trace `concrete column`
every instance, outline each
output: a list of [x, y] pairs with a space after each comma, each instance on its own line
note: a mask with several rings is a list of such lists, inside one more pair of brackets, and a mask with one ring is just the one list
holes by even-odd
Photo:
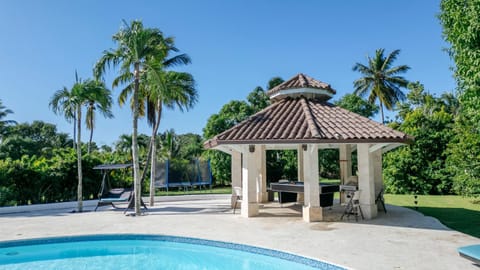
[[360, 205], [364, 215], [366, 219], [370, 219], [377, 216], [377, 207], [375, 204], [375, 189], [374, 160], [373, 155], [369, 151], [369, 144], [357, 144], [358, 167], [359, 171], [358, 181], [360, 193]]
[[339, 148], [339, 154], [340, 176], [341, 184], [345, 184], [349, 181], [348, 180], [352, 174], [352, 170], [351, 151], [351, 146], [347, 144], [341, 144]]
[[234, 204], [235, 198], [235, 193], [233, 187], [242, 187], [242, 155], [240, 152], [234, 151], [231, 154], [231, 180], [232, 190], [231, 205], [233, 208]]
[[[250, 217], [257, 216], [259, 211], [257, 200], [257, 184], [259, 175], [258, 170], [259, 165], [257, 162], [258, 158], [255, 152], [259, 151], [258, 147], [250, 147], [246, 145], [242, 155], [242, 194], [241, 215], [245, 217]], [[250, 152], [251, 149], [254, 152]]]
[[304, 157], [303, 152], [302, 145], [298, 145], [297, 150], [297, 169], [298, 173], [297, 173], [299, 182], [300, 181], [304, 181]]
[[[304, 157], [303, 152], [302, 145], [298, 145], [297, 150], [297, 180], [303, 182], [304, 180]], [[304, 194], [302, 193], [298, 193], [297, 196], [297, 203], [303, 204], [304, 200]]]
[[[340, 180], [342, 185], [348, 183], [349, 179], [352, 175], [352, 167], [351, 154], [352, 150], [351, 149], [351, 145], [346, 144], [342, 144], [339, 148], [339, 158], [340, 176]], [[345, 195], [346, 194], [342, 192], [340, 198], [340, 203], [346, 202]]]
[[268, 202], [267, 184], [266, 169], [266, 149], [265, 145], [257, 145], [255, 151], [256, 149], [255, 154], [257, 161], [258, 166], [258, 170], [257, 195], [257, 202], [259, 203], [263, 203]]
[[[382, 150], [380, 149], [371, 154], [372, 156], [374, 168], [374, 181], [375, 199], [383, 187], [383, 183], [382, 164]], [[377, 204], [377, 209], [383, 211], [383, 207]]]
[[304, 196], [303, 217], [304, 221], [309, 222], [319, 221], [323, 220], [323, 211], [320, 206], [319, 195], [319, 181], [318, 150], [318, 146], [313, 144], [308, 144], [306, 151], [302, 150], [303, 154], [304, 164]]

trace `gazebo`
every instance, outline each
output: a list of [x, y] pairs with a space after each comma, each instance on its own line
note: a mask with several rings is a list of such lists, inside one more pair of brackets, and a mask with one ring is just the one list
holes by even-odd
[[[399, 146], [412, 142], [412, 137], [330, 103], [327, 101], [337, 92], [328, 84], [314, 79], [304, 74], [299, 74], [268, 91], [267, 94], [272, 101], [271, 105], [240, 123], [205, 142], [205, 148], [220, 150], [231, 155], [232, 186], [242, 187], [241, 215], [247, 217], [257, 216], [259, 212], [259, 204], [268, 201], [266, 181], [266, 150], [276, 150], [295, 149], [298, 153], [298, 179], [304, 182], [304, 203], [302, 211], [303, 219], [307, 222], [321, 221], [323, 217], [323, 210], [320, 206], [319, 191], [319, 178], [318, 149], [339, 149], [341, 184], [355, 181], [360, 191], [360, 202], [365, 218], [370, 219], [377, 216], [376, 194], [383, 188], [382, 169], [382, 154]], [[352, 175], [352, 153], [357, 150], [358, 171], [356, 176]]]

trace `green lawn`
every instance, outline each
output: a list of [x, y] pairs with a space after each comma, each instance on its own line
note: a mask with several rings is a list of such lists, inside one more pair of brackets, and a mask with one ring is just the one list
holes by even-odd
[[[418, 202], [418, 211], [425, 215], [434, 217], [450, 228], [476, 237], [480, 237], [480, 202], [473, 199], [459, 196], [447, 195], [449, 196], [419, 195], [417, 200]], [[399, 206], [407, 207], [415, 209], [414, 199], [413, 195], [399, 195], [385, 194], [386, 203]]]

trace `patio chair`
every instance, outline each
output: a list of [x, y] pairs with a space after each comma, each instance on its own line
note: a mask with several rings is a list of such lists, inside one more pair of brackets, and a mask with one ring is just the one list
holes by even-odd
[[233, 214], [235, 214], [236, 206], [237, 208], [237, 203], [242, 201], [242, 188], [240, 187], [235, 187], [233, 188], [234, 190], [234, 194], [235, 198], [234, 199]]
[[345, 215], [346, 215], [348, 219], [350, 215], [354, 215], [357, 222], [359, 214], [362, 218], [362, 221], [364, 218], [359, 201], [360, 195], [360, 191], [358, 190], [356, 191], [348, 191], [347, 196], [349, 200], [341, 217], [341, 221]]
[[384, 189], [382, 188], [378, 194], [375, 200], [375, 204], [379, 205], [380, 204], [383, 208], [383, 209], [386, 214], [387, 212], [385, 204], [385, 200], [383, 195], [384, 193]]
[[469, 260], [478, 265], [480, 265], [480, 245], [469, 245], [471, 246], [466, 246], [458, 248], [459, 255]]

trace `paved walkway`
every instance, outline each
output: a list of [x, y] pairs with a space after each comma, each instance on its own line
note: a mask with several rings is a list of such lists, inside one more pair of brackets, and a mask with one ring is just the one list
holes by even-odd
[[336, 207], [328, 213], [326, 222], [306, 223], [301, 219], [300, 209], [296, 207], [281, 207], [276, 203], [263, 206], [260, 217], [247, 219], [238, 214], [233, 215], [229, 205], [229, 197], [225, 195], [162, 197], [156, 203], [144, 216], [139, 217], [125, 216], [122, 210], [114, 210], [104, 207], [97, 212], [92, 212], [94, 202], [86, 202], [86, 213], [70, 213], [74, 208], [51, 207], [47, 210], [37, 210], [29, 212], [28, 208], [20, 208], [26, 212], [7, 211], [0, 209], [0, 240], [9, 240], [42, 237], [73, 235], [131, 233], [177, 235], [238, 243], [285, 251], [317, 259], [356, 269], [480, 269], [458, 255], [456, 247], [480, 243], [480, 239], [450, 230], [434, 219], [404, 208], [387, 205], [388, 214], [380, 213], [378, 218], [369, 221], [339, 220], [340, 213]]

